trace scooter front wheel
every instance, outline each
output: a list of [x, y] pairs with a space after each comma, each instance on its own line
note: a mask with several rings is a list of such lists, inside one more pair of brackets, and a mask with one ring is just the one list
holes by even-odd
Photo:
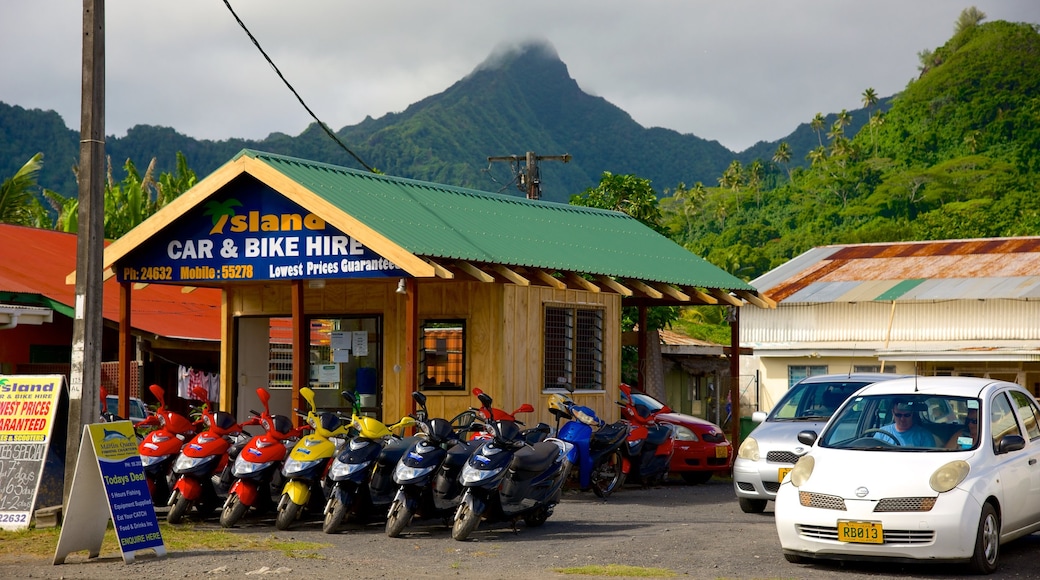
[[623, 452], [619, 449], [604, 458], [603, 463], [595, 468], [591, 478], [592, 488], [595, 495], [601, 498], [606, 498], [622, 485], [625, 477], [622, 467], [623, 465]]
[[301, 506], [291, 500], [280, 502], [275, 522], [277, 530], [287, 530], [297, 518], [300, 512]]
[[167, 522], [171, 524], [180, 524], [184, 516], [190, 508], [192, 502], [184, 497], [179, 491], [174, 491], [173, 497], [175, 498], [167, 515]]
[[333, 497], [329, 500], [331, 509], [327, 508], [323, 525], [323, 532], [327, 534], [335, 533], [344, 519], [349, 505], [335, 496], [335, 492], [333, 492]]
[[455, 540], [462, 541], [466, 540], [471, 533], [477, 529], [481, 516], [474, 510], [471, 502], [464, 499], [456, 512], [452, 529], [452, 536]]
[[395, 538], [399, 536], [404, 529], [409, 523], [413, 515], [412, 511], [408, 506], [407, 502], [400, 498], [396, 498], [389, 508], [385, 530], [388, 537]]
[[227, 528], [233, 527], [248, 511], [249, 506], [242, 502], [236, 493], [232, 493], [223, 509], [219, 520], [222, 527]]

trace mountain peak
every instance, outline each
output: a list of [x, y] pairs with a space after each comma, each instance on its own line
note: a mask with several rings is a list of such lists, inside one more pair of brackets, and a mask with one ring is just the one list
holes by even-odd
[[555, 61], [561, 60], [554, 46], [547, 39], [529, 39], [519, 42], [501, 43], [493, 49], [491, 53], [473, 72], [490, 71], [505, 69], [517, 61], [535, 59]]

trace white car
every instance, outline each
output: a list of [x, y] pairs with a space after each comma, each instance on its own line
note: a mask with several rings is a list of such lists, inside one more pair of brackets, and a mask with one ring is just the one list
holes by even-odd
[[842, 406], [819, 435], [812, 431], [801, 432], [798, 439], [811, 447], [782, 482], [775, 499], [775, 523], [784, 556], [790, 563], [812, 558], [844, 560], [872, 560], [967, 563], [976, 573], [991, 573], [998, 568], [1000, 544], [1040, 530], [1040, 406], [1028, 391], [1014, 383], [971, 377], [918, 377], [876, 383], [859, 391]]
[[797, 435], [802, 430], [821, 430], [829, 418], [847, 398], [864, 386], [880, 381], [901, 378], [909, 375], [882, 373], [852, 373], [809, 376], [799, 381], [786, 392], [768, 414], [760, 411], [753, 413], [752, 420], [759, 425], [742, 441], [733, 464], [732, 479], [735, 493], [742, 511], [746, 513], [759, 513], [764, 511], [768, 501], [773, 500], [783, 477], [808, 450], [808, 446], [798, 442]]

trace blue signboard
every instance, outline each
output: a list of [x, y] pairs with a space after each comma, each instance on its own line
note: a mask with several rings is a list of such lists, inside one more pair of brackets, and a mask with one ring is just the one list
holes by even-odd
[[109, 504], [112, 519], [121, 550], [125, 553], [148, 548], [156, 548], [164, 545], [145, 476], [132, 425], [128, 420], [112, 423], [89, 424], [91, 439], [100, 469], [102, 480]]
[[393, 263], [375, 253], [350, 236], [328, 225], [321, 217], [305, 210], [269, 187], [248, 176], [225, 185], [220, 192], [188, 212], [119, 261], [113, 269], [120, 282], [198, 284], [209, 282], [260, 281], [312, 279], [400, 277], [408, 275]]

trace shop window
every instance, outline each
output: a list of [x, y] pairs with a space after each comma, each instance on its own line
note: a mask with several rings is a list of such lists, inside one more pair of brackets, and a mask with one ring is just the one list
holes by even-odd
[[545, 308], [544, 336], [543, 389], [557, 389], [571, 384], [577, 389], [604, 390], [603, 377], [604, 358], [603, 345], [603, 309], [551, 306]]
[[828, 365], [788, 365], [789, 383], [789, 388], [793, 386], [799, 381], [810, 376], [822, 375], [828, 373]]
[[465, 390], [464, 372], [465, 366], [465, 320], [427, 320], [422, 323], [420, 330], [420, 342], [419, 381], [423, 390]]

